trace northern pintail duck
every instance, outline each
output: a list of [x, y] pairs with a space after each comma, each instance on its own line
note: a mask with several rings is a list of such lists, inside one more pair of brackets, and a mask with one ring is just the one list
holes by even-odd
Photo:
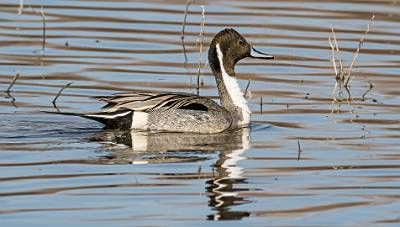
[[233, 29], [224, 29], [214, 36], [210, 46], [208, 56], [209, 64], [215, 77], [218, 90], [221, 101], [221, 106], [211, 99], [192, 94], [178, 93], [154, 93], [150, 92], [140, 93], [124, 93], [106, 97], [99, 97], [99, 99], [107, 103], [100, 112], [86, 114], [64, 113], [62, 114], [76, 115], [103, 123], [108, 128], [141, 130], [152, 131], [186, 132], [199, 133], [218, 133], [227, 130], [247, 126], [250, 122], [250, 116], [251, 112], [243, 93], [240, 88], [236, 78], [234, 69], [235, 65], [238, 61], [247, 57], [266, 59], [272, 59], [275, 57], [260, 52], [254, 49], [246, 40], [243, 36]]

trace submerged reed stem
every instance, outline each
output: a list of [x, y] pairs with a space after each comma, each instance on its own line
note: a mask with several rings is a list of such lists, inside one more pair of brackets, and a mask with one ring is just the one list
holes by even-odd
[[15, 76], [13, 77], [12, 81], [7, 89], [6, 88], [6, 93], [9, 94], [12, 88], [18, 79], [20, 75], [21, 74], [17, 72]]
[[65, 89], [69, 87], [72, 83], [73, 82], [69, 83], [68, 83], [61, 88], [58, 93], [55, 97], [52, 102], [54, 106], [56, 106], [56, 102], [57, 100]]
[[362, 101], [365, 101], [365, 97], [374, 87], [374, 85], [369, 81], [368, 80], [369, 87], [368, 85], [368, 90], [365, 91], [362, 95]]
[[298, 148], [298, 154], [297, 161], [299, 161], [301, 157], [301, 153], [302, 151], [299, 139], [297, 142]]

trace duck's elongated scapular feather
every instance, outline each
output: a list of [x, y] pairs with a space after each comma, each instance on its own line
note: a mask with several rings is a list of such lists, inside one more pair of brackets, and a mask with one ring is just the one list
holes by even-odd
[[[182, 93], [121, 93], [113, 96], [103, 97], [96, 97], [100, 99], [99, 100], [107, 102], [107, 105], [103, 107], [102, 112], [114, 112], [118, 110], [125, 109], [136, 111], [150, 112], [158, 109], [163, 108], [164, 111], [172, 109], [190, 109], [190, 106], [194, 106], [193, 104], [197, 103], [199, 105], [203, 105], [195, 101], [201, 99], [206, 99], [206, 98], [195, 95]], [[206, 100], [213, 102], [213, 101], [208, 99]], [[206, 105], [203, 109], [205, 108], [207, 109]]]

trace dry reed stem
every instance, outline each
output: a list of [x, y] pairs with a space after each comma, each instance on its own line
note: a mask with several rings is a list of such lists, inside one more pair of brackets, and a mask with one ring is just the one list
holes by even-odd
[[247, 86], [246, 86], [244, 94], [244, 97], [246, 97], [248, 91], [249, 85], [250, 87], [251, 80], [248, 80]]
[[[331, 26], [331, 30], [333, 35], [334, 43], [332, 43], [332, 39], [330, 36], [328, 39], [329, 43], [331, 47], [332, 53], [332, 60], [335, 73], [336, 81], [334, 87], [332, 91], [332, 104], [331, 115], [334, 111], [334, 109], [333, 107], [337, 100], [336, 99], [336, 95], [335, 97], [337, 87], [338, 85], [338, 80], [340, 80], [340, 75], [342, 75], [342, 73], [341, 72], [339, 76], [339, 73], [337, 69], [336, 59], [335, 52], [338, 52], [339, 55], [339, 48], [337, 42], [335, 33], [332, 24]], [[342, 68], [342, 63], [343, 62], [339, 61], [340, 68]]]
[[342, 56], [341, 56], [338, 42], [337, 41], [335, 30], [334, 28], [333, 30], [333, 26], [331, 27], [333, 36], [333, 40], [335, 43], [337, 55], [339, 58], [339, 74], [340, 74], [344, 75], [343, 64]]
[[185, 30], [187, 18], [188, 11], [189, 7], [193, 0], [188, 0], [186, 3], [186, 7], [184, 13], [184, 18], [182, 26], [181, 37], [182, 40], [184, 40], [185, 36]]
[[181, 41], [182, 45], [182, 47], [184, 58], [185, 59], [184, 62], [184, 66], [186, 69], [186, 65], [188, 61], [188, 60], [186, 52], [186, 49], [183, 38]]
[[12, 81], [6, 91], [7, 94], [9, 94], [11, 89], [14, 85], [18, 79], [20, 75], [21, 74], [17, 72], [15, 76], [14, 76]]
[[43, 5], [42, 4], [40, 12], [42, 17], [43, 28], [42, 41], [42, 53], [44, 53], [46, 41], [46, 17], [44, 11]]
[[358, 47], [355, 53], [351, 64], [348, 72], [347, 79], [344, 85], [346, 88], [350, 82], [352, 78], [352, 70], [356, 60], [359, 54], [360, 50], [362, 47], [366, 36], [369, 32], [372, 25], [373, 21], [375, 17], [375, 15], [372, 15], [369, 22], [367, 26], [367, 28], [365, 32], [359, 41]]
[[[352, 62], [350, 66], [346, 78], [343, 68], [343, 63], [340, 55], [340, 51], [339, 46], [337, 42], [336, 35], [333, 27], [331, 24], [331, 29], [333, 36], [333, 43], [331, 37], [329, 37], [329, 43], [331, 47], [332, 51], [332, 57], [333, 65], [335, 69], [336, 78], [336, 82], [332, 92], [332, 96], [333, 98], [332, 102], [332, 106], [336, 103], [337, 99], [336, 98], [336, 92], [337, 88], [341, 88], [339, 94], [342, 98], [342, 88], [344, 88], [348, 95], [346, 99], [347, 103], [352, 107], [351, 103], [352, 99], [351, 94], [349, 89], [349, 85], [352, 79], [352, 70], [361, 48], [363, 45], [366, 36], [369, 32], [371, 28], [373, 21], [376, 16], [372, 15], [369, 22], [366, 30], [359, 42], [358, 47], [354, 55]], [[339, 71], [337, 70], [336, 57], [339, 56]], [[335, 57], [335, 53], [335, 48], [337, 54]], [[334, 110], [332, 107], [331, 114]], [[350, 112], [353, 113], [353, 111], [351, 108]]]
[[334, 48], [332, 41], [330, 36], [328, 39], [332, 50], [332, 61], [335, 73], [336, 78], [338, 75], [337, 67], [336, 63], [335, 52], [335, 46]]
[[202, 60], [202, 56], [204, 39], [205, 29], [205, 8], [202, 4], [201, 8], [202, 8], [201, 28], [199, 35], [199, 41], [200, 45], [199, 52], [199, 61], [197, 77], [197, 93], [199, 96], [200, 83], [200, 79]]
[[337, 68], [336, 61], [335, 51], [339, 50], [338, 49], [337, 41], [336, 40], [336, 36], [334, 32], [333, 26], [331, 24], [331, 29], [335, 43], [335, 46], [332, 42], [332, 38], [330, 36], [328, 39], [329, 43], [331, 47], [332, 53], [332, 61], [335, 73], [336, 80], [335, 85], [332, 91], [332, 108], [331, 113], [335, 112], [334, 111], [333, 106], [335, 104], [336, 100], [336, 99], [335, 95], [338, 83], [339, 75]]
[[19, 3], [18, 14], [21, 15], [24, 7], [24, 1], [23, 0], [19, 0]]
[[186, 4], [185, 12], [184, 13], [184, 19], [182, 25], [181, 35], [181, 39], [185, 61], [184, 64], [186, 69], [186, 64], [188, 60], [186, 52], [186, 49], [184, 41], [185, 37], [185, 32], [187, 17], [188, 11], [190, 4], [194, 1], [192, 0], [188, 0]]
[[54, 98], [52, 102], [54, 106], [56, 106], [56, 102], [57, 100], [60, 96], [64, 89], [68, 88], [72, 83], [68, 83], [62, 87], [59, 91], [55, 98]]
[[340, 52], [339, 46], [337, 40], [335, 31], [332, 25], [331, 24], [331, 29], [333, 37], [334, 44], [339, 60], [338, 64], [339, 68], [338, 74], [341, 78], [341, 80], [343, 80], [344, 72], [343, 74], [344, 70], [343, 63]]

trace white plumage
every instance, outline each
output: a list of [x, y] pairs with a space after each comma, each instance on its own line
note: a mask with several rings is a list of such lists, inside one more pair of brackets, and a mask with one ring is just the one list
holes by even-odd
[[133, 113], [132, 120], [132, 125], [131, 127], [132, 129], [147, 130], [148, 124], [148, 113], [140, 111], [136, 111]]
[[247, 104], [247, 100], [244, 97], [244, 95], [240, 88], [238, 83], [236, 79], [228, 74], [225, 69], [223, 63], [223, 54], [220, 48], [220, 46], [218, 43], [216, 44], [217, 56], [219, 61], [222, 74], [224, 83], [230, 97], [235, 105], [241, 109], [242, 111], [243, 120], [239, 121], [239, 125], [245, 125], [250, 123], [250, 116], [251, 112]]

